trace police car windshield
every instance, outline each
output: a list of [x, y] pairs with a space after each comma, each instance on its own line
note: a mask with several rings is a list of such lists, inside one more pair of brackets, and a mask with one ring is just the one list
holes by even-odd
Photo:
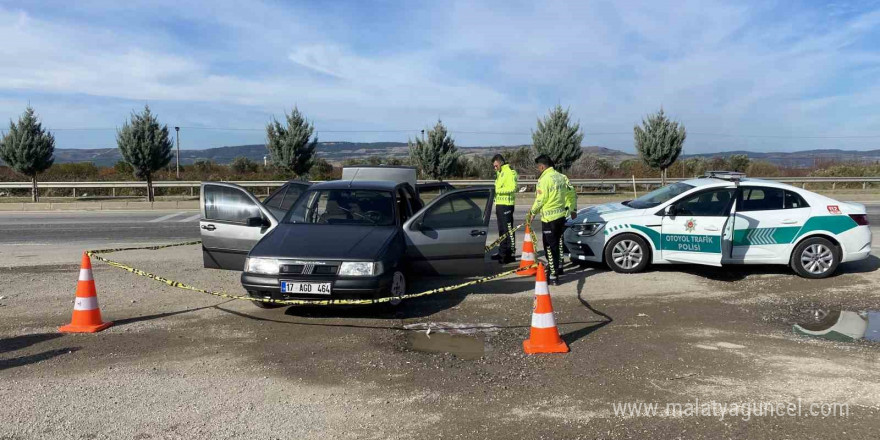
[[624, 203], [628, 206], [635, 209], [645, 209], [657, 206], [695, 187], [694, 186], [679, 182], [660, 188], [634, 200]]
[[394, 224], [395, 220], [393, 208], [393, 195], [390, 191], [368, 190], [333, 189], [331, 190], [312, 190], [299, 197], [285, 219], [284, 223], [303, 223], [333, 225], [369, 225], [386, 226]]

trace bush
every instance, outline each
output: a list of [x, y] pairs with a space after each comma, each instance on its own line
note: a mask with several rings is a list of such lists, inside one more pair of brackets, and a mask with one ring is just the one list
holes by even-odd
[[240, 156], [233, 159], [229, 166], [230, 170], [238, 174], [256, 173], [259, 169], [259, 165], [255, 162], [246, 157]]

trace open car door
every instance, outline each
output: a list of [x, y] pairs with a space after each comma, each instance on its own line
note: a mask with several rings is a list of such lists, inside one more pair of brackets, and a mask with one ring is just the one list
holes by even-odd
[[311, 183], [299, 181], [289, 181], [265, 198], [262, 203], [277, 219], [281, 220], [300, 195], [308, 189]]
[[722, 242], [729, 225], [730, 214], [734, 200], [735, 188], [715, 188], [691, 194], [675, 202], [667, 207], [663, 214], [661, 225], [661, 257], [671, 262], [679, 262], [717, 266], [721, 266], [723, 246]]
[[276, 227], [279, 221], [256, 197], [247, 190], [235, 184], [216, 182], [203, 182], [201, 186], [200, 205], [201, 212], [200, 231], [202, 243], [204, 267], [242, 271], [248, 253], [256, 243], [270, 231]]
[[404, 223], [403, 228], [407, 241], [406, 259], [416, 272], [435, 274], [473, 274], [485, 272], [488, 268], [488, 260], [485, 255], [485, 248], [495, 189], [483, 187], [450, 191], [439, 195]]

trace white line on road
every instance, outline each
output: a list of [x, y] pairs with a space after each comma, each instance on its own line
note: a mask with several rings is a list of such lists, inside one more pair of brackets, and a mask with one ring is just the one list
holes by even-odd
[[196, 214], [192, 216], [181, 220], [178, 220], [178, 222], [190, 222], [194, 221], [199, 220], [201, 214]]
[[164, 216], [148, 221], [152, 223], [156, 222], [160, 222], [171, 219], [172, 218], [179, 215], [186, 214], [183, 212], [178, 212], [176, 213], [175, 213]]

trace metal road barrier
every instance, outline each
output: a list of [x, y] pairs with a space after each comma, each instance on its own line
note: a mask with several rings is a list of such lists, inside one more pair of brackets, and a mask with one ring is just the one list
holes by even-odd
[[[39, 189], [65, 189], [70, 190], [70, 196], [76, 197], [77, 190], [92, 189], [111, 189], [111, 197], [116, 197], [116, 189], [142, 189], [146, 192], [146, 181], [109, 181], [107, 182], [38, 182]], [[604, 179], [571, 179], [572, 185], [582, 190], [586, 188], [600, 188], [612, 193], [616, 191], [619, 186], [631, 187], [634, 183], [641, 188], [655, 186], [659, 186], [662, 181], [658, 178], [637, 179], [627, 178], [608, 178]], [[880, 177], [786, 177], [776, 178], [772, 177], [767, 179], [799, 186], [806, 188], [807, 184], [830, 183], [835, 190], [837, 184], [850, 183], [861, 183], [863, 189], [867, 189], [867, 184], [880, 184]], [[166, 188], [189, 189], [190, 195], [195, 196], [199, 189], [201, 181], [153, 181], [154, 188]], [[267, 196], [272, 189], [282, 186], [287, 181], [227, 181], [244, 187], [261, 190], [265, 187]], [[448, 180], [443, 182], [459, 187], [490, 185], [494, 184], [494, 180]], [[0, 182], [0, 190], [7, 189], [32, 189], [32, 182]], [[532, 191], [538, 180], [530, 179], [519, 180], [519, 185]], [[678, 178], [668, 178], [667, 182], [672, 183], [688, 179]], [[436, 181], [423, 180], [418, 183], [428, 183]]]

